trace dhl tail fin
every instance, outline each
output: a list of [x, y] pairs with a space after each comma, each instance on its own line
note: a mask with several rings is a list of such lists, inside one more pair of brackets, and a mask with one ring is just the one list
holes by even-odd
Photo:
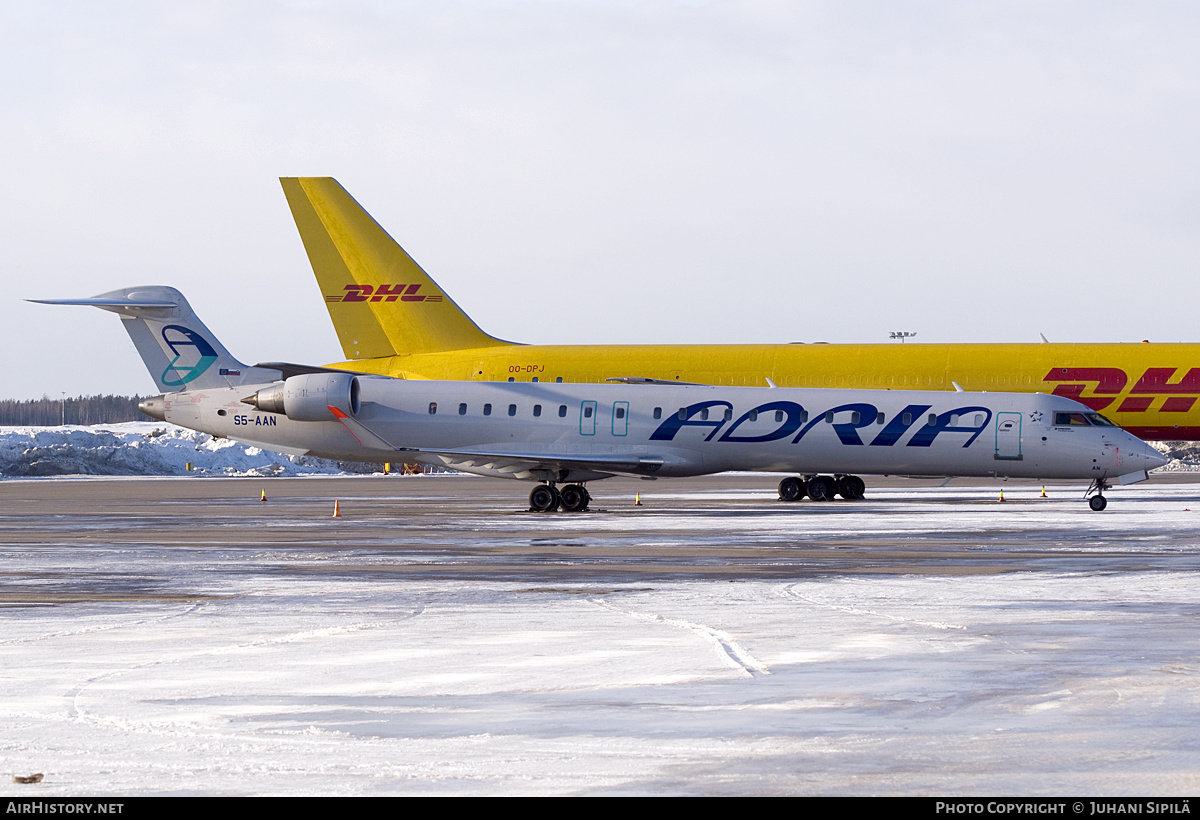
[[118, 290], [83, 299], [28, 300], [45, 304], [94, 306], [118, 315], [160, 391], [165, 393], [273, 382], [282, 377], [279, 370], [246, 365], [235, 358], [200, 320], [179, 291], [167, 286], [145, 286]]
[[484, 333], [334, 179], [299, 177], [280, 180], [347, 360], [486, 347], [509, 344]]

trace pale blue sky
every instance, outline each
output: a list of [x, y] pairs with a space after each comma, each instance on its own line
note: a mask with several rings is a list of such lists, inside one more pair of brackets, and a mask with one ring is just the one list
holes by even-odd
[[0, 337], [9, 355], [1, 397], [154, 390], [117, 318], [97, 310], [27, 305], [21, 298], [85, 296], [137, 283], [176, 285], [229, 348], [246, 361], [334, 362], [341, 353], [276, 178], [282, 175], [334, 175], [488, 332], [534, 343], [886, 341], [889, 330], [918, 331], [917, 342], [1034, 341], [1200, 340], [1193, 318], [1200, 256], [1200, 10], [1193, 3], [1019, 2], [43, 2], [0, 1], [4, 189], [0, 243], [8, 306]]

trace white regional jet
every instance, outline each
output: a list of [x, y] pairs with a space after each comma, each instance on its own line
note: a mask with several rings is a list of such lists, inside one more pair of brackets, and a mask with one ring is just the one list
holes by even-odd
[[418, 461], [483, 475], [539, 482], [529, 495], [532, 510], [585, 510], [590, 499], [584, 483], [619, 475], [647, 478], [691, 476], [734, 470], [794, 473], [779, 484], [781, 500], [861, 498], [866, 488], [860, 474], [1088, 479], [1091, 508], [1102, 511], [1110, 484], [1138, 482], [1167, 460], [1158, 452], [1083, 405], [1060, 396], [1029, 394], [711, 386], [619, 377], [609, 384], [417, 381], [281, 363], [248, 366], [233, 358], [196, 316], [180, 292], [167, 286], [127, 288], [84, 300], [36, 300], [52, 304], [92, 305], [119, 315], [163, 395], [144, 401], [141, 409], [157, 419], [275, 451], [357, 461]]

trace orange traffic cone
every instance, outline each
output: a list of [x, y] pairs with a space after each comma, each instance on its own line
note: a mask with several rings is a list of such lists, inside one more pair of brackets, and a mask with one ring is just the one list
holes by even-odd
[[1047, 498], [1047, 495], [1045, 490], [1045, 486], [1043, 486], [1042, 491], [1041, 498]]
[[333, 513], [332, 517], [336, 518], [337, 517], [341, 517], [339, 501], [335, 499], [335, 504]]
[[636, 492], [638, 493], [635, 493], [635, 506], [642, 506], [640, 499], [640, 492]]
[[265, 493], [265, 489], [261, 491], [261, 496], [260, 501], [264, 503], [267, 499]]
[[1005, 501], [1003, 493], [1003, 489], [1001, 489], [1000, 492], [999, 502], [1003, 503]]

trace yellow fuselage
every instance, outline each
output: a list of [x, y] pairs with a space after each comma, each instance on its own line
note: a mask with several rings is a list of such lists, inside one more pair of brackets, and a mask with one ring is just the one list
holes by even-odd
[[1151, 440], [1200, 439], [1200, 365], [1200, 344], [1062, 344], [902, 344], [880, 345], [817, 344], [761, 345], [638, 345], [578, 346], [504, 345], [356, 360], [329, 365], [343, 369], [411, 379], [596, 382], [611, 378], [643, 378], [722, 385], [765, 385], [768, 378], [780, 387], [954, 389], [954, 383], [969, 391], [1042, 392], [1066, 396], [1086, 404], [1142, 438]]

